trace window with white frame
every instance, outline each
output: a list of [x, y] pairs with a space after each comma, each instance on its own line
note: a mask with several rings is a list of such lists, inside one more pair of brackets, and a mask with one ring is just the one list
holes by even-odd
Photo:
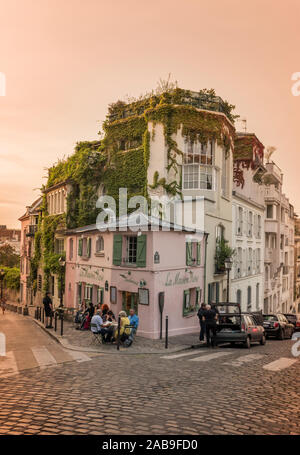
[[242, 207], [238, 207], [237, 220], [237, 235], [242, 235], [243, 231], [243, 209]]
[[185, 146], [183, 160], [183, 189], [203, 189], [210, 190], [214, 189], [213, 147], [213, 143], [211, 141], [206, 145], [195, 142], [186, 141]]
[[98, 236], [96, 242], [96, 253], [99, 253], [104, 251], [104, 240], [103, 236]]
[[222, 162], [221, 179], [221, 183], [222, 195], [226, 197], [228, 196], [228, 173], [229, 175], [228, 165], [229, 161], [226, 155], [226, 151], [224, 150], [223, 149], [222, 156]]
[[248, 275], [252, 274], [252, 248], [249, 248], [248, 251], [248, 268], [247, 273]]
[[84, 294], [84, 298], [87, 300], [92, 301], [92, 294], [93, 286], [88, 284], [85, 285]]
[[253, 233], [253, 214], [250, 210], [248, 213], [248, 236], [251, 237], [252, 237]]
[[62, 254], [64, 251], [64, 239], [55, 239], [55, 253], [58, 254]]
[[127, 253], [126, 261], [127, 263], [132, 264], [136, 264], [137, 254], [137, 236], [127, 236], [126, 255]]

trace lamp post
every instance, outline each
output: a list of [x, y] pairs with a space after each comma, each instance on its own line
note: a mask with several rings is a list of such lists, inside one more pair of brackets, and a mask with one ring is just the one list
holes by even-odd
[[1, 291], [0, 296], [2, 302], [3, 296], [3, 282], [5, 274], [4, 270], [2, 269], [0, 269], [0, 277], [1, 287]]
[[232, 268], [232, 261], [231, 257], [227, 257], [225, 260], [225, 268], [227, 271], [227, 303], [229, 303], [229, 282], [230, 272]]
[[60, 308], [64, 307], [63, 306], [63, 276], [65, 264], [65, 261], [61, 256], [58, 261], [61, 268], [60, 279]]

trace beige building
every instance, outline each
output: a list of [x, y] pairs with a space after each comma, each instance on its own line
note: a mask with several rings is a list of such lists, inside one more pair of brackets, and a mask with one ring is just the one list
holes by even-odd
[[294, 312], [294, 210], [288, 199], [283, 192], [283, 175], [281, 171], [274, 162], [269, 162], [265, 164], [267, 171], [264, 177], [265, 187], [265, 202], [266, 208], [265, 231], [265, 281], [264, 312], [280, 312], [285, 313]]
[[233, 194], [232, 215], [233, 219], [232, 244], [235, 250], [231, 287], [231, 300], [240, 303], [243, 311], [263, 311], [264, 291], [264, 269], [263, 265], [264, 243], [264, 224], [265, 214], [263, 177], [266, 171], [263, 165], [264, 147], [254, 134], [248, 133], [237, 133], [234, 152], [233, 183]]
[[294, 252], [295, 254], [294, 259], [295, 257], [294, 264], [294, 293], [295, 307], [296, 313], [300, 314], [300, 220], [296, 215], [295, 217], [295, 238], [294, 236], [295, 243], [295, 247]]

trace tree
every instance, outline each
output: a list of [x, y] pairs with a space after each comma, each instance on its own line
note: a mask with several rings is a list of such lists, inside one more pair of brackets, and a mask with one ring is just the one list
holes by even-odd
[[8, 244], [5, 244], [0, 246], [0, 266], [13, 267], [18, 267], [20, 262], [20, 258], [18, 254], [17, 254], [12, 246]]

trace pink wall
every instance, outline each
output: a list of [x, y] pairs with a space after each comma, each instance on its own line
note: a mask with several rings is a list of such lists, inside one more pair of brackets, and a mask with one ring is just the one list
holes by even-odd
[[[137, 293], [140, 286], [140, 281], [146, 281], [144, 288], [149, 289], [149, 305], [138, 304], [138, 314], [140, 319], [139, 334], [149, 338], [159, 338], [160, 316], [158, 302], [158, 292], [165, 292], [164, 320], [168, 314], [169, 322], [169, 336], [198, 331], [199, 325], [198, 318], [195, 313], [183, 318], [183, 301], [184, 291], [190, 288], [200, 288], [203, 300], [204, 274], [204, 238], [201, 247], [201, 266], [186, 267], [186, 234], [182, 232], [147, 232], [147, 253], [146, 268], [141, 268], [122, 266], [116, 266], [112, 265], [113, 241], [114, 232], [102, 233], [104, 240], [104, 256], [95, 256], [96, 237], [101, 234], [97, 231], [83, 234], [92, 238], [91, 258], [85, 260], [77, 255], [79, 234], [72, 236], [74, 240], [73, 259], [70, 260], [69, 243], [70, 236], [68, 236], [66, 254], [66, 305], [70, 307], [77, 307], [77, 284], [81, 282], [84, 288], [85, 283], [105, 288], [105, 282], [117, 288], [117, 304], [110, 303], [110, 291], [104, 291], [104, 303], [108, 304], [117, 316], [122, 307], [122, 291]], [[160, 257], [160, 264], [154, 264], [154, 254], [157, 250]]]

